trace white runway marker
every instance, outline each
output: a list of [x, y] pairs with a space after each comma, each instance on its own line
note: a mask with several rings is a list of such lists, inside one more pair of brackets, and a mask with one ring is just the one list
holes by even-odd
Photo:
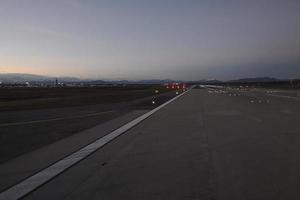
[[85, 158], [105, 145], [135, 126], [147, 118], [167, 105], [180, 97], [190, 90], [187, 91], [177, 96], [163, 104], [141, 116], [110, 133], [90, 144], [84, 147], [76, 152], [57, 162], [37, 173], [15, 185], [0, 194], [0, 200], [16, 200], [21, 198], [28, 194], [49, 181], [65, 171]]
[[286, 96], [282, 95], [268, 94], [266, 95], [271, 96], [283, 98], [285, 98], [291, 99], [300, 100], [300, 98], [296, 97]]

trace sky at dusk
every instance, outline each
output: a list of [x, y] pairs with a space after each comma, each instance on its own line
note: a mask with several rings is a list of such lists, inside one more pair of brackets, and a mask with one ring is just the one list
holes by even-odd
[[29, 73], [54, 76], [76, 76], [82, 78], [121, 79], [140, 79], [165, 78], [187, 80], [214, 79], [226, 80], [246, 77], [269, 76], [281, 78], [300, 78], [300, 0], [146, 0], [0, 0], [0, 73]]

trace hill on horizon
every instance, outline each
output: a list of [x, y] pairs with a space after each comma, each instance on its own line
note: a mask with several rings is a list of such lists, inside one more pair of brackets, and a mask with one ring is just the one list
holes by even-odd
[[54, 82], [57, 78], [60, 82], [69, 83], [76, 83], [80, 82], [90, 84], [161, 84], [173, 82], [189, 82], [193, 83], [200, 82], [198, 83], [216, 84], [230, 82], [237, 82], [249, 83], [260, 82], [269, 82], [286, 81], [290, 79], [281, 79], [270, 77], [264, 77], [244, 78], [238, 79], [225, 81], [215, 80], [210, 80], [188, 81], [184, 81], [168, 79], [156, 79], [134, 80], [114, 80], [86, 79], [82, 79], [75, 77], [67, 77], [69, 76], [62, 77], [58, 77], [41, 75], [21, 73], [0, 73], [0, 83], [24, 83], [28, 82], [41, 83], [47, 83]]
[[74, 77], [55, 77], [40, 75], [33, 74], [19, 73], [0, 73], [0, 82], [5, 83], [16, 83], [35, 82], [50, 82], [54, 81], [58, 78], [60, 81], [69, 82], [77, 82], [82, 81], [78, 78]]
[[37, 82], [53, 82], [57, 79], [61, 82], [70, 83], [79, 82], [83, 82], [89, 84], [161, 84], [171, 82], [182, 82], [178, 80], [164, 79], [157, 79], [137, 80], [110, 80], [90, 79], [82, 79], [75, 77], [55, 77], [40, 75], [31, 74], [19, 73], [0, 73], [0, 82], [5, 83], [16, 83]]

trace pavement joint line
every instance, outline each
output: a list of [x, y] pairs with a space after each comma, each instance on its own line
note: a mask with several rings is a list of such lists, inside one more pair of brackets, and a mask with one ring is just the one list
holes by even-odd
[[31, 121], [19, 122], [6, 123], [0, 124], [0, 127], [12, 126], [21, 125], [33, 124], [37, 123], [41, 123], [53, 121], [57, 121], [71, 119], [76, 119], [88, 117], [100, 115], [102, 114], [115, 112], [117, 111], [111, 110], [109, 111], [107, 111], [94, 113], [83, 115], [74, 116], [68, 117], [64, 117], [48, 119], [38, 120]]
[[1, 193], [0, 194], [0, 200], [16, 200], [21, 198], [27, 195], [37, 189], [65, 171], [81, 161], [105, 145], [146, 119], [161, 109], [185, 94], [195, 86], [188, 90], [176, 96], [163, 104], [128, 123], [124, 125], [104, 136], [73, 153], [63, 159], [60, 160], [46, 168], [9, 188]]
[[294, 97], [282, 95], [268, 94], [265, 95], [271, 96], [284, 98], [295, 99], [296, 100], [300, 100], [300, 98], [296, 97]]

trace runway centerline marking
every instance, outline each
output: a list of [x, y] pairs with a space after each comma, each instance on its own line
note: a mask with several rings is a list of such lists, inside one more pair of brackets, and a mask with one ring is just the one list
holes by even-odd
[[271, 96], [284, 98], [295, 99], [296, 100], [300, 100], [300, 98], [296, 97], [294, 97], [282, 95], [268, 94], [265, 95]]
[[190, 90], [187, 90], [181, 94], [176, 96], [163, 104], [128, 123], [124, 125], [104, 136], [66, 157], [60, 160], [46, 168], [24, 180], [20, 182], [6, 190], [0, 193], [0, 200], [15, 200], [19, 199], [32, 192], [68, 169], [73, 166], [105, 145], [146, 119], [164, 107], [177, 99], [182, 96]]
[[109, 110], [111, 111], [107, 111], [94, 113], [83, 115], [74, 116], [68, 117], [63, 117], [50, 119], [36, 120], [32, 121], [18, 122], [6, 123], [0, 124], [0, 127], [10, 126], [23, 125], [39, 123], [49, 122], [53, 121], [57, 121], [71, 119], [77, 119], [82, 118], [95, 116], [108, 113], [117, 112], [113, 110]]

